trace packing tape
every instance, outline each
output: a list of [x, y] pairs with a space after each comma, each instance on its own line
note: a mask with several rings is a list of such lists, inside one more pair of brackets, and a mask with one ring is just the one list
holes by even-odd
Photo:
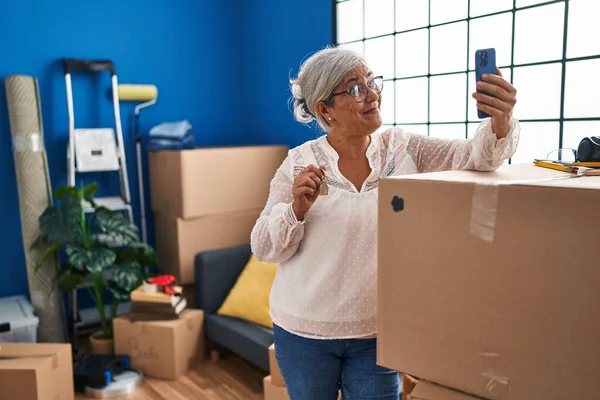
[[496, 181], [488, 183], [475, 183], [472, 198], [471, 213], [469, 227], [470, 233], [489, 243], [493, 242], [495, 233], [496, 221], [500, 191], [500, 186], [519, 185], [531, 185], [545, 182], [576, 178], [585, 174], [568, 174], [570, 175], [539, 179], [528, 179], [516, 180]]
[[29, 133], [25, 134], [19, 134], [12, 136], [12, 141], [13, 151], [22, 152], [40, 152], [44, 150], [44, 144], [40, 133]]
[[487, 242], [492, 242], [494, 238], [498, 199], [499, 189], [499, 185], [492, 185], [476, 184], [473, 191], [471, 212], [470, 225], [470, 233]]

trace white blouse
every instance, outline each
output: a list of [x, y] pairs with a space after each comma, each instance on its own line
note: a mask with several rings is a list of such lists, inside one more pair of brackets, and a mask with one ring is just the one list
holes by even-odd
[[[517, 120], [513, 120], [511, 132], [506, 138], [498, 140], [493, 132], [489, 118], [481, 123], [473, 139], [449, 140], [408, 133], [399, 128], [392, 128], [380, 133], [373, 133], [366, 153], [372, 171], [359, 192], [340, 172], [337, 165], [338, 155], [324, 135], [290, 150], [287, 157], [277, 171], [271, 183], [268, 201], [251, 234], [252, 252], [262, 261], [280, 263], [270, 295], [270, 313], [273, 323], [293, 333], [310, 338], [353, 338], [376, 336], [377, 298], [377, 206], [378, 182], [381, 177], [452, 169], [495, 170], [515, 153], [520, 131]], [[327, 195], [320, 195], [302, 221], [297, 220], [292, 210], [292, 185], [294, 177], [310, 164], [327, 166], [325, 180], [329, 190]]]

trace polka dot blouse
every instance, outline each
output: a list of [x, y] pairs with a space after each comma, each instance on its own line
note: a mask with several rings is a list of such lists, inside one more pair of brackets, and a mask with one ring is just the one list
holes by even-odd
[[[449, 140], [408, 133], [397, 127], [373, 134], [366, 152], [372, 171], [359, 191], [342, 175], [337, 167], [338, 155], [324, 136], [307, 142], [291, 150], [273, 178], [267, 203], [252, 232], [251, 239], [252, 251], [260, 260], [280, 263], [270, 295], [270, 311], [273, 322], [286, 330], [305, 337], [316, 338], [349, 338], [372, 337], [376, 334], [377, 205], [378, 181], [381, 177], [452, 169], [495, 170], [514, 154], [519, 136], [519, 124], [514, 120], [508, 137], [498, 140], [492, 131], [489, 119], [482, 122], [473, 138], [466, 140]], [[319, 197], [302, 221], [297, 220], [292, 210], [292, 181], [309, 164], [326, 165], [326, 180], [329, 195]]]

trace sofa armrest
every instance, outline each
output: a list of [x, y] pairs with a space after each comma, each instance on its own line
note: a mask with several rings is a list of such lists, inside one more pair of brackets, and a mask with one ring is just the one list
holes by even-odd
[[232, 248], [207, 251], [198, 253], [195, 258], [195, 289], [197, 306], [207, 314], [215, 314], [220, 307], [233, 287], [248, 261], [251, 255], [251, 251], [250, 244]]

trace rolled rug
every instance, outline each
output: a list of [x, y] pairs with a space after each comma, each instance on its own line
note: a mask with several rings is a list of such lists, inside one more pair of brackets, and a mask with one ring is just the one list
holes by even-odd
[[29, 288], [32, 305], [39, 319], [39, 325], [37, 333], [37, 342], [67, 342], [67, 335], [62, 297], [55, 284], [55, 279], [58, 269], [58, 258], [50, 258], [43, 267], [36, 271], [35, 262], [41, 256], [43, 249], [31, 250], [31, 245], [41, 232], [38, 219], [44, 211], [53, 201], [52, 190], [49, 177], [48, 165], [44, 142], [39, 91], [37, 79], [31, 76], [13, 75], [5, 78], [7, 101], [18, 190], [21, 225]]

